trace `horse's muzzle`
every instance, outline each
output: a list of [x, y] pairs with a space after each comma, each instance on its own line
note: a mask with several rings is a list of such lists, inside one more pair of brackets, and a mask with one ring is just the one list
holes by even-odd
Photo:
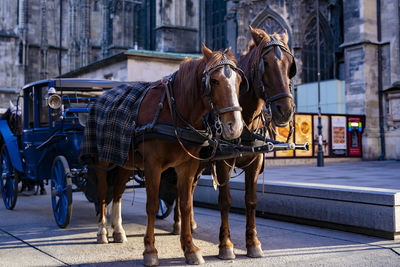
[[290, 101], [278, 101], [276, 102], [271, 104], [272, 118], [274, 122], [275, 125], [279, 127], [283, 127], [287, 126], [290, 121], [292, 120], [295, 108], [294, 104]]
[[235, 139], [239, 138], [242, 132], [243, 128], [243, 124], [242, 120], [237, 120], [239, 121], [234, 121], [222, 122], [222, 135], [224, 139], [229, 140]]

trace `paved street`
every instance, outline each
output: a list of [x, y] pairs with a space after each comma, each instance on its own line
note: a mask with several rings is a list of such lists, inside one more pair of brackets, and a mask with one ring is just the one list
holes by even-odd
[[[132, 190], [127, 190], [123, 199], [123, 222], [129, 243], [100, 245], [96, 243], [96, 219], [94, 209], [81, 193], [73, 193], [74, 204], [71, 222], [67, 229], [59, 229], [54, 221], [51, 209], [50, 196], [20, 196], [14, 211], [8, 211], [0, 204], [0, 266], [55, 266], [72, 265], [95, 266], [142, 266], [143, 236], [145, 230], [146, 218], [144, 206], [145, 196], [143, 189], [136, 189], [135, 194], [134, 205], [130, 206], [134, 196]], [[243, 215], [231, 214], [230, 218], [232, 238], [235, 245], [236, 261], [222, 261], [216, 258], [218, 247], [219, 215], [217, 211], [199, 208], [195, 208], [195, 217], [200, 227], [194, 235], [195, 243], [202, 251], [207, 266], [400, 266], [400, 246], [399, 242], [338, 231], [257, 218], [257, 228], [264, 251], [264, 257], [260, 259], [250, 259], [245, 256], [244, 229], [246, 219]], [[172, 226], [172, 215], [164, 220], [156, 220], [156, 244], [159, 254], [161, 266], [181, 266], [185, 264], [179, 243], [179, 237], [170, 234]]]
[[[278, 167], [272, 166], [265, 167], [265, 174], [259, 175], [258, 183], [262, 183], [264, 175], [265, 181], [270, 181], [289, 182], [308, 183], [330, 185], [338, 185], [362, 187], [368, 187], [400, 190], [400, 161], [391, 160], [379, 161], [366, 161], [354, 162], [332, 163], [325, 163], [325, 167], [317, 167], [316, 160], [314, 165], [285, 166]], [[241, 175], [234, 180], [243, 181], [244, 175]]]

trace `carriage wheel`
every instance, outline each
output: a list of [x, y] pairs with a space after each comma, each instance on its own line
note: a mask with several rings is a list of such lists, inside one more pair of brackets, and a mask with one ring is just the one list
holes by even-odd
[[7, 209], [11, 210], [15, 207], [17, 199], [18, 193], [18, 181], [15, 175], [15, 170], [13, 166], [5, 144], [1, 147], [0, 158], [0, 168], [1, 182], [0, 182], [3, 201]]
[[59, 227], [64, 228], [68, 225], [71, 217], [72, 211], [72, 181], [69, 166], [67, 161], [64, 156], [57, 156], [53, 162], [51, 174], [51, 191], [52, 205], [54, 217], [56, 222]]
[[169, 216], [173, 208], [173, 205], [170, 205], [160, 198], [159, 200], [160, 204], [159, 209], [156, 216], [159, 219], [164, 219]]

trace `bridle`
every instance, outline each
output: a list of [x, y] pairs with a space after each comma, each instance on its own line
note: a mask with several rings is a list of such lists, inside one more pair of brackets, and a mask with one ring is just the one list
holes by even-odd
[[[280, 41], [271, 36], [271, 41], [267, 42], [264, 46], [265, 50], [261, 53], [259, 67], [259, 75], [261, 80], [262, 92], [265, 93], [265, 89], [264, 85], [262, 81], [262, 77], [264, 72], [264, 63], [263, 59], [264, 55], [265, 55], [273, 49], [278, 59], [282, 59], [282, 54], [281, 49], [285, 52], [289, 54], [293, 59], [293, 63], [290, 69], [289, 73], [289, 77], [290, 79], [294, 77], [297, 71], [296, 62], [295, 64], [294, 56], [289, 49], [285, 46], [283, 42]], [[286, 97], [293, 99], [293, 96], [291, 92], [287, 93], [279, 93], [272, 96], [268, 96], [265, 100], [266, 104], [269, 105], [273, 102]], [[292, 88], [292, 81], [291, 81], [289, 86], [290, 92]]]
[[242, 80], [239, 91], [239, 94], [243, 94], [248, 91], [249, 86], [248, 81], [242, 69], [241, 69], [232, 61], [227, 59], [225, 54], [228, 50], [225, 50], [222, 55], [222, 59], [217, 65], [209, 67], [209, 68], [204, 70], [203, 73], [201, 92], [203, 97], [207, 97], [209, 102], [210, 108], [214, 115], [215, 121], [215, 126], [217, 134], [222, 134], [222, 124], [220, 119], [220, 115], [226, 113], [236, 111], [242, 111], [242, 108], [239, 106], [235, 106], [227, 107], [219, 109], [216, 109], [211, 96], [211, 87], [210, 82], [211, 78], [211, 74], [215, 71], [221, 68], [224, 68], [224, 74], [228, 79], [231, 75], [231, 69], [237, 72], [242, 78]]
[[[293, 96], [291, 92], [293, 87], [292, 80], [290, 80], [289, 87], [289, 93], [279, 93], [272, 96], [268, 96], [265, 89], [264, 84], [262, 79], [264, 71], [264, 62], [263, 57], [273, 49], [277, 58], [281, 60], [282, 58], [282, 50], [287, 53], [292, 57], [293, 61], [289, 71], [289, 78], [292, 79], [296, 74], [297, 68], [294, 56], [290, 50], [284, 45], [284, 43], [276, 39], [271, 35], [271, 41], [267, 42], [265, 37], [262, 41], [262, 43], [266, 43], [263, 46], [264, 51], [260, 54], [259, 71], [259, 75], [262, 94], [265, 98], [265, 102], [267, 110], [270, 115], [272, 114], [271, 107], [272, 103], [286, 97], [292, 99], [292, 104], [293, 102]], [[289, 141], [292, 135], [294, 130], [293, 121], [293, 116], [289, 124], [289, 134], [287, 139], [287, 143]], [[268, 123], [272, 122], [272, 115]], [[295, 105], [293, 104], [293, 110], [295, 109]]]

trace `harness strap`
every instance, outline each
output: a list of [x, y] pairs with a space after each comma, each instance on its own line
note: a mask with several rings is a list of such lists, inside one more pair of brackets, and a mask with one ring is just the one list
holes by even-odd
[[174, 129], [175, 135], [182, 149], [191, 157], [197, 160], [205, 160], [207, 161], [214, 157], [215, 154], [217, 149], [219, 137], [218, 134], [216, 138], [217, 140], [218, 141], [214, 143], [213, 151], [210, 157], [203, 159], [194, 155], [187, 150], [187, 149], [182, 142], [177, 132], [176, 111], [177, 110], [172, 108], [172, 104], [174, 101], [173, 97], [171, 96], [172, 92], [172, 88], [171, 88], [169, 80], [163, 80], [162, 83], [164, 84], [165, 90], [167, 96], [167, 100], [169, 107], [170, 113], [173, 120]]

